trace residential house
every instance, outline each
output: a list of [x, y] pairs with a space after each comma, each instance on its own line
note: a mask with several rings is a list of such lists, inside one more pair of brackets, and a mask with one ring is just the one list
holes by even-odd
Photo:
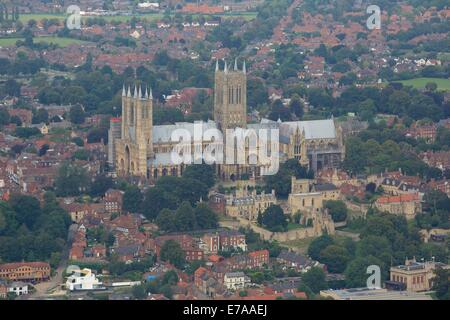
[[422, 209], [421, 201], [420, 201], [418, 193], [412, 193], [408, 194], [402, 194], [395, 196], [386, 196], [378, 198], [375, 203], [375, 207], [381, 211], [387, 212], [392, 214], [401, 215], [405, 216], [407, 220], [413, 219], [417, 213], [421, 213]]
[[51, 269], [49, 264], [45, 262], [18, 262], [16, 263], [8, 263], [0, 265], [0, 278], [15, 281], [21, 280], [24, 281], [31, 281], [35, 282], [42, 281], [49, 279], [50, 275]]
[[104, 199], [105, 208], [106, 212], [111, 213], [121, 213], [122, 209], [123, 199], [124, 192], [120, 190], [109, 189], [105, 194]]
[[27, 295], [29, 291], [28, 288], [28, 284], [23, 282], [17, 281], [12, 281], [8, 286], [8, 293], [12, 293], [16, 295], [17, 296]]
[[231, 249], [239, 249], [243, 251], [247, 250], [245, 235], [237, 231], [233, 230], [224, 230], [219, 232], [213, 233], [208, 233], [204, 235], [202, 239], [205, 245], [205, 250], [210, 253], [216, 253], [220, 251], [227, 251]]
[[162, 236], [155, 238], [152, 242], [151, 247], [155, 252], [158, 257], [160, 256], [160, 252], [162, 247], [166, 241], [171, 240], [175, 241], [180, 244], [181, 247], [185, 254], [186, 259], [188, 262], [204, 260], [204, 251], [196, 244], [191, 236], [184, 234], [178, 235], [170, 235]]
[[246, 276], [243, 272], [230, 272], [225, 274], [223, 282], [225, 286], [228, 290], [234, 290], [232, 291], [244, 289], [250, 282], [250, 278]]
[[5, 299], [7, 296], [8, 290], [8, 286], [6, 281], [1, 279], [0, 280], [0, 299]]
[[319, 263], [318, 262], [310, 260], [309, 258], [300, 254], [295, 253], [295, 252], [283, 250], [278, 256], [276, 260], [281, 264], [282, 264], [289, 268], [294, 268], [295, 270], [303, 272], [308, 270], [312, 267], [317, 265]]
[[405, 290], [417, 292], [422, 291], [429, 291], [432, 287], [436, 269], [438, 268], [450, 269], [450, 266], [446, 264], [438, 262], [417, 262], [415, 258], [411, 260], [406, 259], [406, 260], [404, 265], [394, 266], [390, 268], [390, 282], [386, 285], [402, 284], [400, 287]]
[[89, 290], [96, 290], [103, 289], [102, 283], [99, 280], [92, 272], [92, 270], [88, 269], [84, 269], [71, 275], [67, 278], [66, 285], [66, 289], [70, 291]]

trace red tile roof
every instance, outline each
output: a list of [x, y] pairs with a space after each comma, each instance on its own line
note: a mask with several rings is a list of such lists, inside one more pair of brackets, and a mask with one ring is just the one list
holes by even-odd
[[417, 193], [412, 193], [410, 194], [404, 194], [396, 196], [392, 196], [382, 197], [378, 198], [377, 202], [382, 204], [391, 203], [398, 203], [405, 202], [418, 201], [419, 199], [419, 197]]

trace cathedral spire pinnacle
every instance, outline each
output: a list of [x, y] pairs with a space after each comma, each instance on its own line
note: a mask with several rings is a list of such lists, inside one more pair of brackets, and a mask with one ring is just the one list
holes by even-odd
[[219, 70], [219, 62], [217, 58], [216, 60], [216, 64], [215, 71], [218, 72]]
[[149, 99], [152, 100], [153, 100], [153, 96], [152, 89], [150, 86]]
[[146, 87], [145, 90], [145, 99], [148, 99], [149, 98], [148, 91], [148, 87]]
[[234, 71], [238, 71], [237, 58], [235, 58], [234, 67]]
[[123, 97], [127, 96], [126, 95], [125, 85], [123, 85], [122, 96]]
[[131, 90], [130, 86], [128, 86], [127, 97], [131, 97]]
[[136, 99], [138, 96], [137, 85], [135, 85], [134, 92], [134, 98]]
[[246, 66], [246, 62], [244, 59], [243, 66], [243, 73], [246, 74], [247, 73]]
[[226, 60], [225, 59], [225, 63], [224, 72], [227, 73], [228, 71], [228, 69]]
[[138, 98], [141, 99], [142, 97], [142, 88], [140, 84], [138, 94]]

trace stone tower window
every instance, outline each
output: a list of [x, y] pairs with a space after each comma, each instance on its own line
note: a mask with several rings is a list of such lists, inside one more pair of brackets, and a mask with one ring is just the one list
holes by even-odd
[[129, 121], [130, 125], [134, 125], [134, 116], [135, 118], [134, 109], [134, 105], [131, 105], [130, 108], [130, 117]]

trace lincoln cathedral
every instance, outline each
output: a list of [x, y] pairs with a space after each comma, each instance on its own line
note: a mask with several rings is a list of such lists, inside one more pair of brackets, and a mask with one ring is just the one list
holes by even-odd
[[[215, 73], [214, 104], [214, 121], [195, 123], [202, 126], [203, 132], [209, 129], [218, 129], [225, 134], [225, 130], [238, 128], [253, 129], [257, 132], [261, 129], [274, 130], [279, 129], [279, 161], [296, 158], [302, 166], [307, 166], [315, 171], [322, 168], [335, 168], [339, 166], [344, 157], [344, 148], [341, 128], [335, 124], [334, 119], [306, 121], [295, 121], [285, 122], [262, 119], [260, 123], [252, 124], [247, 124], [247, 75], [245, 63], [239, 69], [236, 61], [233, 68], [226, 65], [221, 69], [217, 61]], [[118, 176], [127, 177], [132, 176], [155, 180], [162, 176], [181, 176], [186, 164], [174, 164], [171, 157], [171, 152], [180, 141], [171, 141], [172, 132], [177, 129], [183, 129], [189, 131], [194, 137], [194, 123], [185, 122], [168, 125], [153, 125], [153, 98], [151, 89], [134, 87], [135, 90], [123, 88], [122, 97], [122, 118], [112, 118], [109, 133], [109, 163], [114, 169]], [[245, 176], [252, 176], [257, 179], [261, 177], [265, 164], [261, 164], [256, 161], [250, 161], [246, 155], [244, 164], [215, 164], [216, 171], [221, 180], [237, 180]], [[210, 139], [203, 139], [202, 144], [203, 150], [214, 141]], [[196, 147], [192, 141], [192, 151]], [[249, 146], [245, 145], [247, 153]]]

